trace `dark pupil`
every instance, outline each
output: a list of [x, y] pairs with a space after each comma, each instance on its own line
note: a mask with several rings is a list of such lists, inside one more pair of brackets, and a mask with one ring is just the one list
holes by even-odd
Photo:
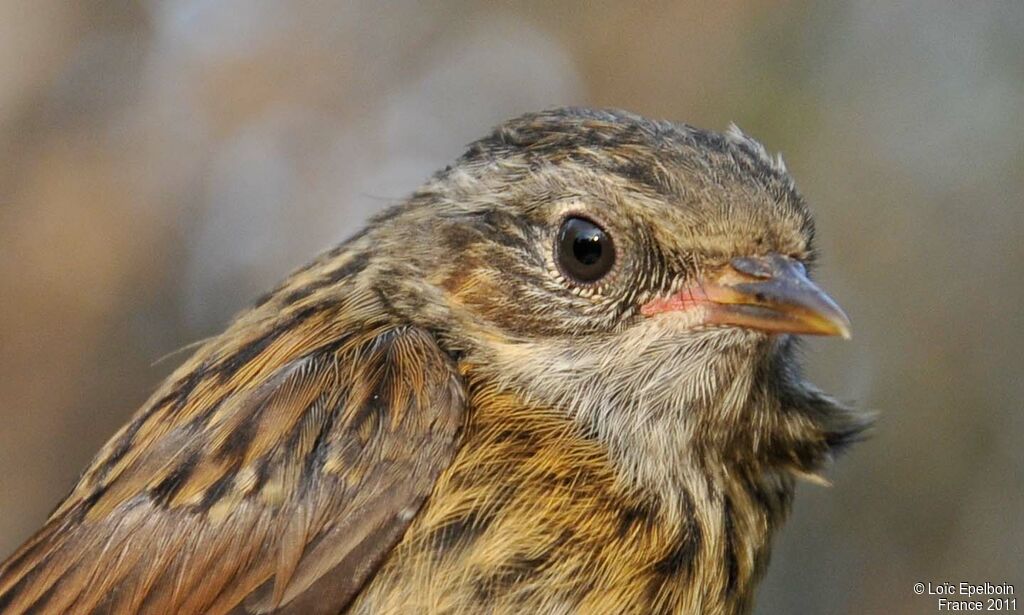
[[611, 238], [602, 228], [589, 220], [582, 218], [569, 218], [562, 225], [558, 243], [557, 256], [561, 270], [576, 282], [583, 283], [592, 283], [606, 275], [611, 269], [615, 260], [615, 252]]
[[602, 232], [594, 226], [583, 231], [574, 238], [573, 245], [573, 253], [576, 259], [585, 266], [592, 266], [599, 262], [602, 253], [601, 238]]

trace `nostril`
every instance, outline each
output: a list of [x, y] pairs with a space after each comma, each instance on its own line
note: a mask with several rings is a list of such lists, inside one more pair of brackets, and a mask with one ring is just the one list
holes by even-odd
[[771, 257], [735, 257], [730, 262], [731, 266], [738, 272], [753, 277], [761, 279], [768, 279], [774, 276], [777, 268]]

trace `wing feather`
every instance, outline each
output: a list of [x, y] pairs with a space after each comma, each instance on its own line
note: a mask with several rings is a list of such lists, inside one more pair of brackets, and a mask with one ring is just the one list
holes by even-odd
[[250, 328], [234, 332], [235, 344], [215, 340], [171, 380], [102, 451], [72, 493], [40, 531], [0, 567], [0, 612], [190, 612], [337, 612], [349, 602], [399, 538], [455, 453], [463, 418], [463, 389], [455, 366], [426, 332], [372, 318], [352, 319], [352, 302], [245, 324]]

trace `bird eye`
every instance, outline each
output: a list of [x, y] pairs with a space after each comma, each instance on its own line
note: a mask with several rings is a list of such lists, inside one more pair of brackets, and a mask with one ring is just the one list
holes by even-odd
[[590, 220], [579, 217], [570, 217], [563, 221], [556, 244], [556, 260], [563, 273], [579, 283], [594, 283], [609, 273], [615, 263], [615, 250], [611, 237], [600, 227]]

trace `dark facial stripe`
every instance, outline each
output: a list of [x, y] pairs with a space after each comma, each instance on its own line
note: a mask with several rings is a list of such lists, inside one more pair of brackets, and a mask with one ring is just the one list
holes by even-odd
[[687, 573], [701, 547], [703, 538], [701, 528], [696, 519], [695, 506], [691, 494], [684, 491], [684, 509], [683, 513], [684, 523], [676, 543], [666, 555], [654, 564], [654, 570], [661, 578], [663, 583], [683, 575]]
[[727, 582], [725, 588], [726, 596], [730, 596], [735, 591], [738, 579], [739, 567], [736, 551], [735, 536], [735, 527], [732, 503], [729, 496], [725, 494], [723, 509], [724, 534], [725, 542], [724, 548], [725, 564], [727, 572]]

